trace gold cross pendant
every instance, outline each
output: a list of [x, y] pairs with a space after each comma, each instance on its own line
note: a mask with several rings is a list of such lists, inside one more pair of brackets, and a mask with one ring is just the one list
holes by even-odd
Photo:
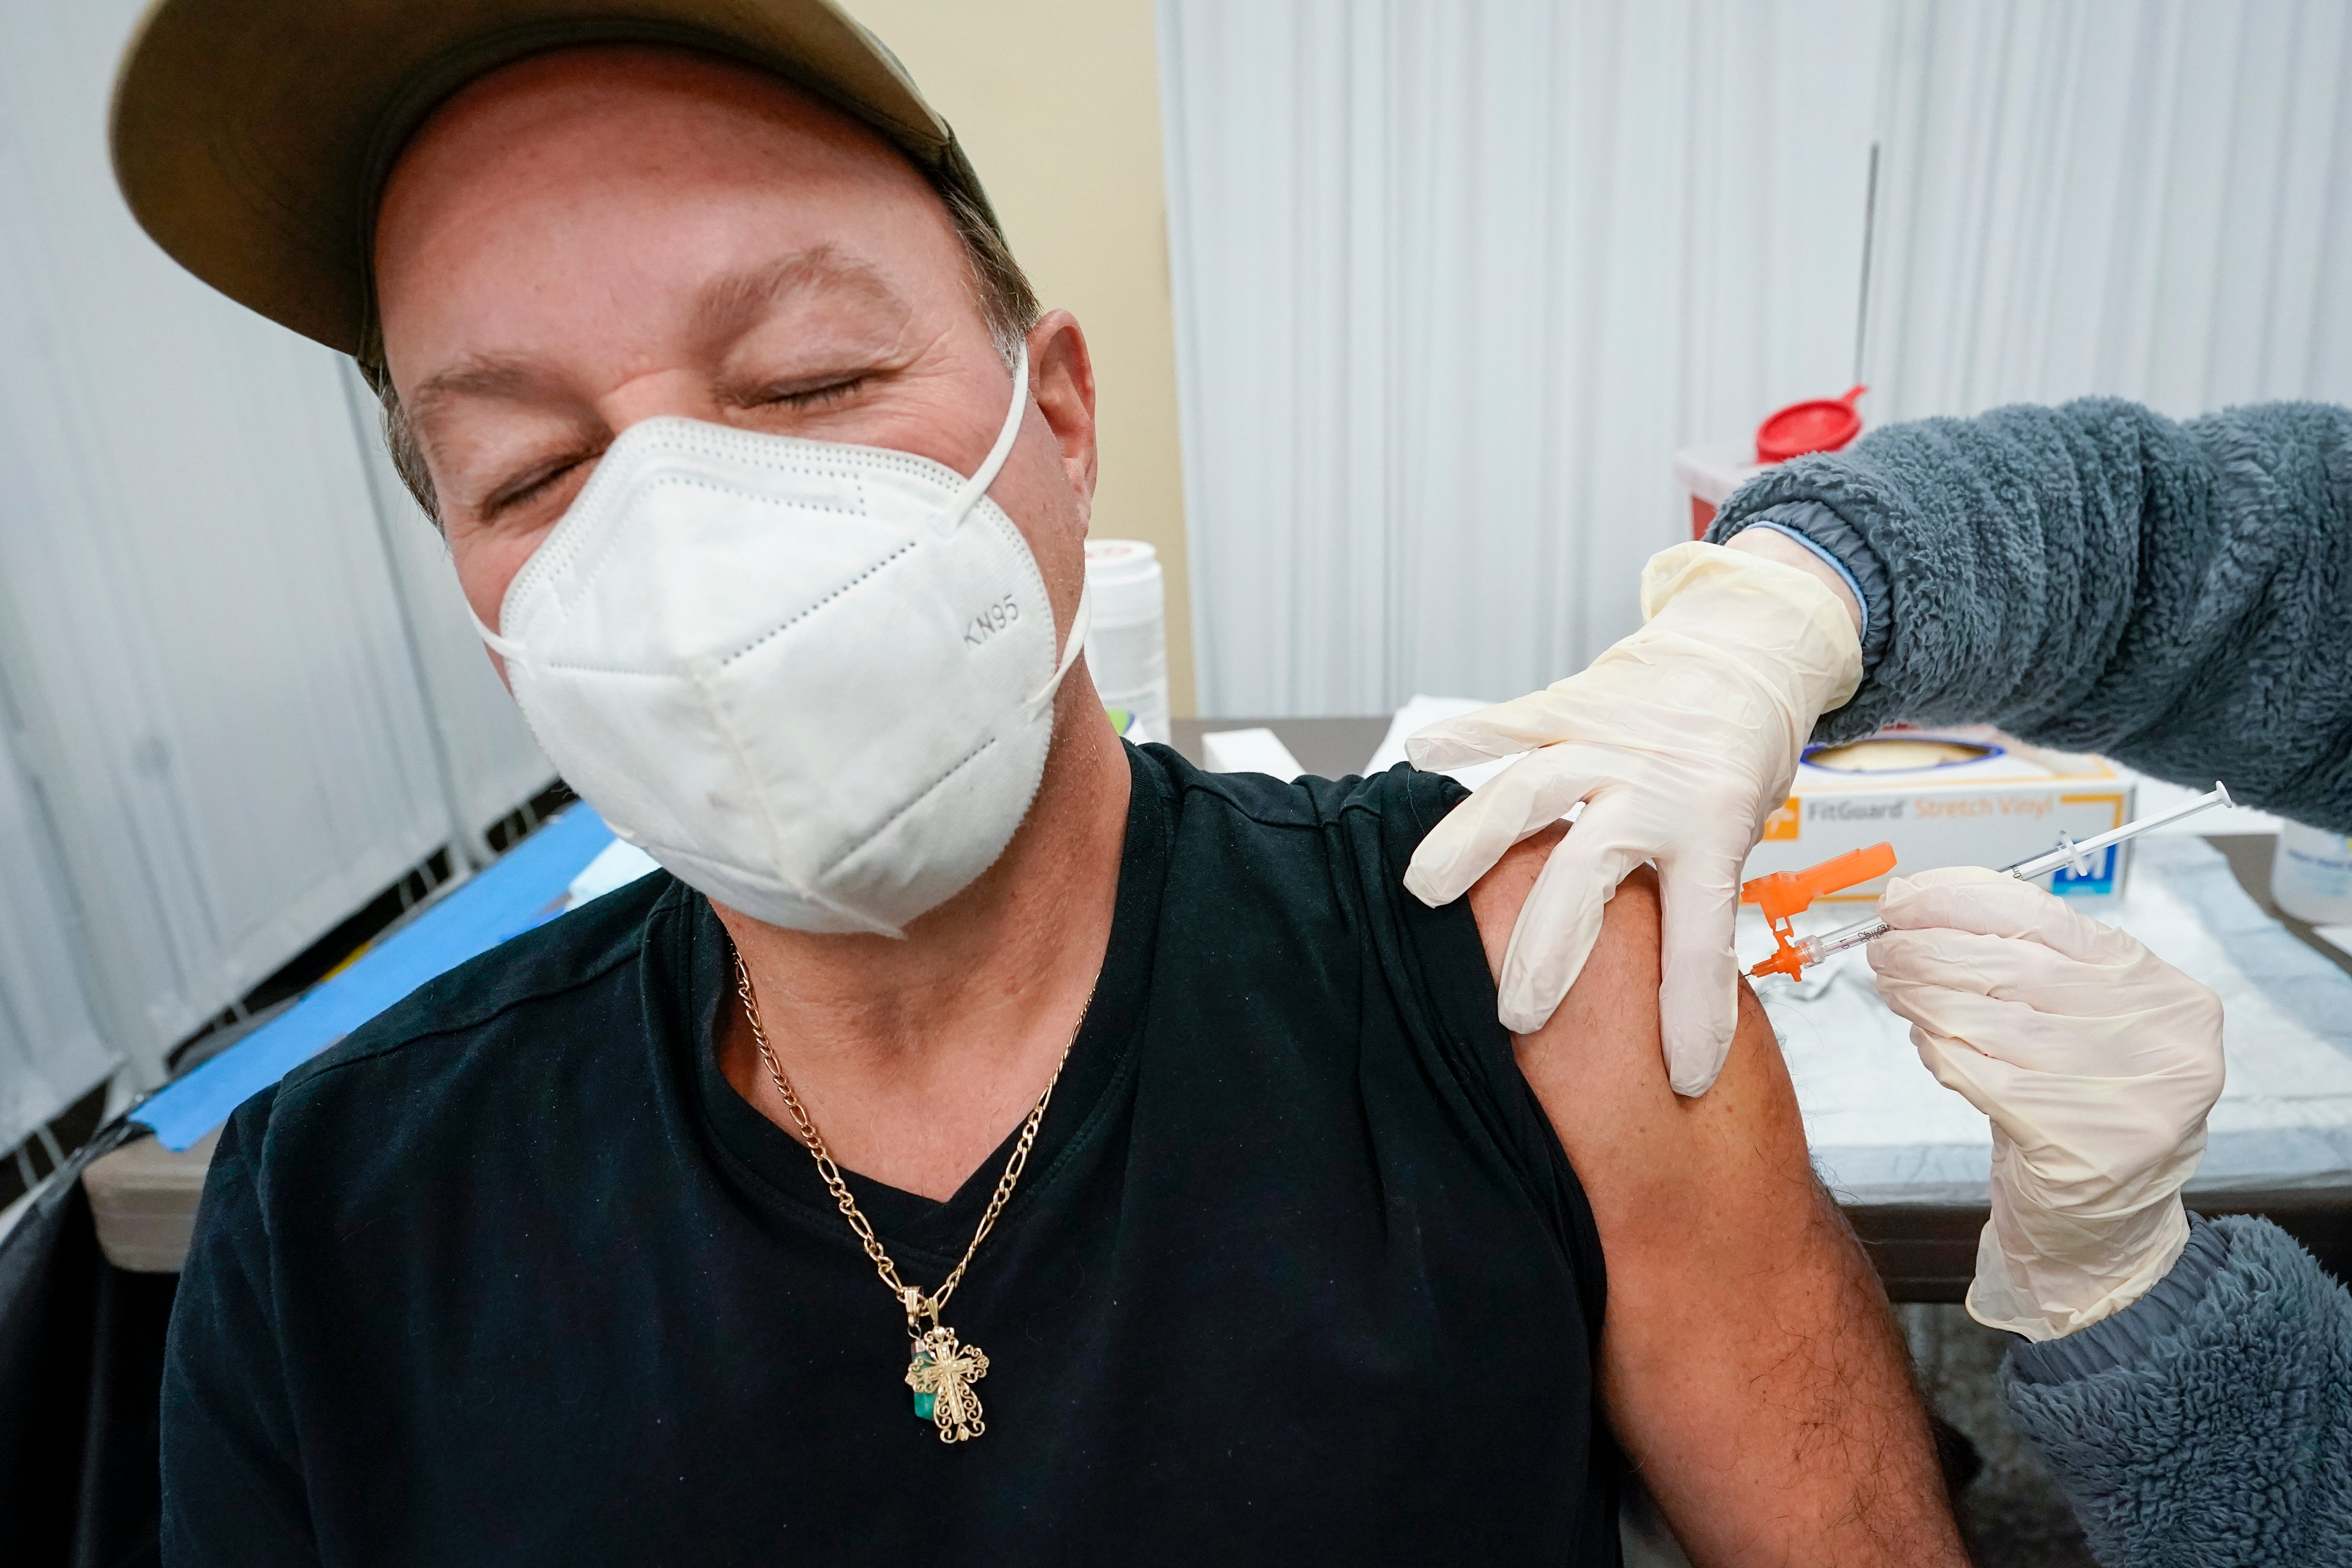
[[981, 1401], [970, 1385], [988, 1373], [988, 1357], [977, 1346], [960, 1346], [953, 1330], [936, 1325], [918, 1335], [904, 1382], [914, 1391], [914, 1415], [932, 1421], [942, 1443], [961, 1442], [984, 1433]]

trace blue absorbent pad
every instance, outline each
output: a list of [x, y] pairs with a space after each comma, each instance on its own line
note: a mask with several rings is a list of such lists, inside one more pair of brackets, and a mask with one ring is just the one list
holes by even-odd
[[570, 881], [614, 840], [612, 832], [591, 808], [582, 803], [569, 807], [493, 863], [373, 946], [346, 969], [314, 987], [285, 1013], [136, 1107], [129, 1119], [151, 1128], [166, 1149], [185, 1150], [224, 1122], [238, 1104], [335, 1043], [427, 982], [562, 911]]

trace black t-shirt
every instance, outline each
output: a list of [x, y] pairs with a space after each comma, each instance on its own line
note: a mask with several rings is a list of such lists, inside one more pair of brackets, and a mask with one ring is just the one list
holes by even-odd
[[[1023, 1179], [945, 1317], [988, 1356], [985, 1435], [950, 1447], [912, 1409], [903, 1312], [875, 1276], [799, 1142], [743, 1102], [718, 1072], [713, 1042], [731, 981], [727, 939], [705, 900], [664, 874], [646, 878], [439, 979], [236, 1111], [216, 1152], [173, 1324], [163, 1403], [166, 1564], [1001, 1563], [1615, 1563], [1615, 1458], [1595, 1415], [1591, 1349], [1603, 1300], [1601, 1253], [1586, 1200], [1513, 1058], [1467, 905], [1427, 910], [1399, 882], [1414, 845], [1462, 792], [1410, 769], [1342, 783], [1202, 773], [1156, 746], [1131, 753], [1134, 786], [1106, 970]], [[934, 1287], [965, 1246], [1008, 1151], [1000, 1149], [945, 1204], [847, 1178], [906, 1277]]]

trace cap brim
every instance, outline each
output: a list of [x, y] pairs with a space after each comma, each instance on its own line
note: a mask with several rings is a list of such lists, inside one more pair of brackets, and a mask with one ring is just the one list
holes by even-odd
[[884, 47], [827, 0], [157, 0], [131, 37], [116, 82], [110, 134], [116, 177], [136, 219], [163, 249], [199, 278], [249, 308], [330, 347], [357, 354], [366, 343], [372, 310], [367, 248], [381, 184], [403, 144], [431, 110], [467, 82], [517, 58], [574, 43], [659, 41], [713, 50], [774, 71], [874, 126], [934, 179], [967, 194], [986, 212], [986, 200], [952, 136]]

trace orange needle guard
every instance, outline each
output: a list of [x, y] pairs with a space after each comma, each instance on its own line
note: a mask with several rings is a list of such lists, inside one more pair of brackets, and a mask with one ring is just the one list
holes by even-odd
[[1814, 900], [1887, 873], [1895, 868], [1897, 858], [1890, 842], [1881, 842], [1794, 872], [1777, 872], [1745, 882], [1741, 888], [1741, 901], [1757, 904], [1766, 916], [1777, 943], [1776, 953], [1747, 972], [1753, 978], [1777, 973], [1799, 979], [1808, 959], [1794, 938], [1790, 922], [1795, 914], [1806, 910]]

